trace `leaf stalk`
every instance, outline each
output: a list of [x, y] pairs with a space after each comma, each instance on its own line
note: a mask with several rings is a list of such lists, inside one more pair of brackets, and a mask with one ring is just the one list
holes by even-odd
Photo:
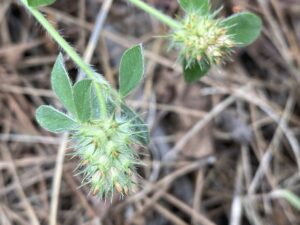
[[[20, 0], [21, 2], [35, 18], [40, 24], [49, 34], [66, 53], [75, 63], [86, 75], [89, 78], [95, 81], [96, 79], [95, 75], [93, 74], [95, 73], [88, 64], [83, 61], [83, 60], [70, 44], [62, 37], [59, 33], [49, 22], [42, 14], [42, 13], [35, 8], [29, 6], [26, 0]], [[107, 108], [105, 98], [101, 90], [99, 85], [95, 85], [96, 94], [98, 98], [101, 112], [101, 113], [105, 118], [107, 115]]]
[[164, 14], [158, 10], [150, 6], [144, 2], [140, 0], [127, 0], [137, 7], [151, 15], [159, 20], [170, 27], [174, 29], [179, 29], [181, 26], [177, 21], [170, 17]]

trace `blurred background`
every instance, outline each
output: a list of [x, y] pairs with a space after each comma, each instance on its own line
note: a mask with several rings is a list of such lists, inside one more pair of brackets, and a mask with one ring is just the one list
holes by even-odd
[[[280, 190], [288, 190], [295, 194], [300, 195], [300, 33], [300, 0], [213, 0], [214, 9], [223, 5], [222, 16], [249, 9], [261, 16], [264, 23], [263, 34], [255, 43], [246, 48], [236, 50], [231, 61], [221, 67], [216, 67], [200, 81], [190, 85], [184, 82], [180, 65], [176, 64], [178, 52], [168, 49], [168, 39], [156, 37], [168, 35], [168, 28], [155, 19], [123, 0], [59, 0], [53, 5], [41, 9], [43, 13], [60, 32], [77, 50], [81, 55], [87, 54], [89, 38], [97, 25], [102, 27], [99, 40], [96, 44], [90, 62], [116, 88], [118, 84], [118, 69], [120, 58], [125, 49], [139, 43], [144, 43], [146, 62], [146, 76], [140, 88], [128, 98], [128, 104], [140, 112], [151, 130], [151, 143], [147, 149], [138, 149], [144, 165], [139, 168], [138, 184], [125, 199], [120, 200], [119, 196], [103, 201], [92, 196], [88, 185], [80, 188], [82, 176], [73, 176], [79, 160], [71, 157], [72, 149], [63, 136], [50, 134], [38, 126], [34, 116], [36, 108], [42, 104], [53, 104], [61, 108], [50, 87], [50, 75], [53, 64], [60, 49], [21, 5], [15, 0], [0, 0], [0, 225], [35, 225], [39, 224], [82, 225], [118, 224], [155, 225], [187, 225], [293, 225], [300, 224], [300, 211], [280, 194]], [[146, 0], [149, 4], [173, 17], [183, 15], [176, 0]], [[73, 79], [77, 76], [77, 67], [68, 59], [67, 66]], [[97, 16], [103, 18], [96, 23]]]

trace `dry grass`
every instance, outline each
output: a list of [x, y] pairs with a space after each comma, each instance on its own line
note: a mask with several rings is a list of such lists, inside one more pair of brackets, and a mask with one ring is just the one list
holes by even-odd
[[[300, 195], [300, 183], [300, 90], [300, 5], [298, 0], [232, 0], [225, 3], [225, 12], [230, 13], [234, 6], [254, 11], [262, 16], [264, 21], [264, 33], [256, 43], [235, 53], [234, 61], [221, 68], [216, 68], [206, 77], [196, 84], [188, 85], [182, 79], [180, 66], [175, 64], [176, 52], [166, 50], [166, 41], [152, 37], [166, 32], [166, 27], [123, 1], [113, 1], [111, 7], [108, 0], [104, 11], [101, 6], [104, 0], [60, 0], [52, 7], [43, 9], [44, 13], [76, 49], [95, 65], [96, 69], [104, 74], [113, 86], [117, 86], [118, 62], [124, 49], [140, 42], [146, 43], [147, 75], [141, 88], [128, 99], [129, 104], [142, 112], [151, 130], [152, 142], [148, 149], [140, 151], [146, 166], [140, 168], [139, 186], [123, 201], [115, 197], [112, 204], [92, 197], [87, 186], [80, 187], [80, 176], [73, 176], [78, 161], [63, 153], [72, 151], [65, 140], [65, 136], [55, 136], [41, 129], [35, 122], [34, 111], [41, 104], [58, 104], [49, 86], [49, 74], [59, 49], [17, 2], [12, 0], [0, 0], [0, 195], [0, 225], [15, 225], [58, 224], [62, 225], [111, 224], [163, 225], [167, 224], [220, 225], [226, 224], [235, 225], [290, 225], [300, 224], [300, 213], [283, 199], [271, 197], [277, 189], [288, 189]], [[148, 0], [149, 3], [171, 15], [179, 14], [176, 1]], [[105, 21], [99, 40], [96, 45], [88, 41], [94, 27], [97, 14]], [[69, 61], [68, 66], [74, 79], [77, 74], [76, 67]]]

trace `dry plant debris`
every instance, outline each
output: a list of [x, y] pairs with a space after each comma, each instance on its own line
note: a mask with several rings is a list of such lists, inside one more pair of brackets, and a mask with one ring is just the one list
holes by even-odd
[[[59, 49], [15, 0], [0, 1], [0, 221], [0, 225], [73, 224], [140, 224], [150, 225], [185, 224], [278, 225], [299, 224], [300, 212], [287, 201], [277, 197], [278, 190], [287, 189], [300, 196], [300, 146], [300, 88], [300, 6], [297, 0], [242, 1], [234, 0], [224, 2], [224, 12], [230, 14], [233, 10], [248, 9], [262, 16], [264, 23], [264, 34], [253, 46], [236, 51], [233, 56], [235, 61], [215, 70], [196, 84], [187, 85], [182, 78], [180, 65], [174, 64], [176, 53], [165, 49], [166, 42], [153, 38], [166, 29], [159, 23], [124, 1], [98, 1], [94, 0], [60, 1], [42, 11], [52, 22], [64, 35], [80, 53], [84, 54], [98, 14], [105, 15], [99, 42], [95, 47], [91, 62], [113, 85], [117, 84], [116, 76], [120, 58], [124, 49], [141, 42], [145, 42], [146, 70], [147, 76], [142, 87], [130, 96], [129, 103], [143, 114], [151, 129], [152, 142], [147, 151], [141, 150], [141, 156], [145, 165], [139, 168], [140, 177], [136, 177], [140, 184], [132, 195], [121, 202], [117, 195], [112, 203], [100, 201], [89, 194], [88, 186], [79, 188], [81, 178], [73, 175], [77, 162], [68, 155], [63, 157], [57, 153], [64, 143], [64, 136], [55, 136], [41, 129], [34, 119], [35, 108], [42, 104], [61, 106], [50, 89], [49, 78], [50, 72]], [[179, 10], [176, 1], [147, 0], [150, 4], [170, 15], [175, 15]], [[72, 63], [67, 63], [70, 74], [75, 79], [77, 70]], [[67, 154], [72, 152], [71, 146], [66, 146]], [[104, 14], [102, 4], [107, 6]]]

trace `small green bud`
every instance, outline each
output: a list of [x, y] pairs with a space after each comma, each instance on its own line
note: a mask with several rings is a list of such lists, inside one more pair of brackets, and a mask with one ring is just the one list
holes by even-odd
[[138, 144], [131, 135], [135, 134], [131, 129], [132, 125], [124, 118], [113, 117], [109, 119], [99, 119], [96, 121], [92, 121], [88, 124], [82, 126], [73, 138], [83, 144], [77, 145], [75, 154], [79, 156], [81, 159], [86, 182], [91, 184], [92, 194], [102, 197], [112, 196], [115, 190], [121, 194], [122, 196], [127, 194], [134, 184], [133, 179], [137, 158], [135, 151], [131, 146], [133, 144]]
[[210, 65], [219, 64], [223, 62], [231, 53], [233, 48], [236, 44], [233, 40], [231, 36], [227, 34], [227, 28], [221, 24], [221, 20], [214, 18], [214, 14], [210, 15], [202, 15], [196, 11], [192, 11], [187, 13], [186, 17], [181, 21], [181, 28], [174, 30], [171, 35], [172, 41], [172, 45], [180, 49], [180, 59], [185, 59], [187, 63], [187, 67], [193, 64], [198, 62], [200, 64], [203, 59]]

